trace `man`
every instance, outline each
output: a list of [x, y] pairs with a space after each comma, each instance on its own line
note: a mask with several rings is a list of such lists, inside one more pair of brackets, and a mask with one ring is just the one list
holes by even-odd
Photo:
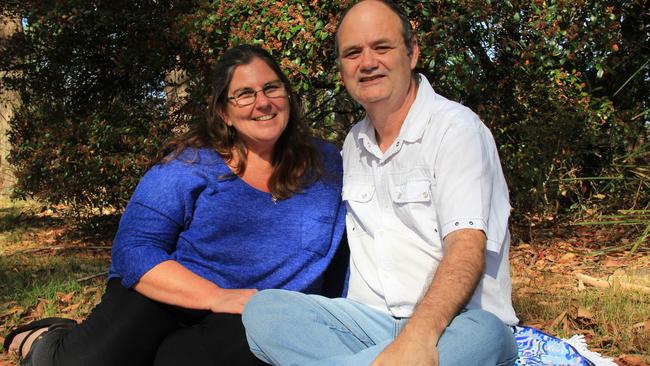
[[358, 3], [346, 12], [338, 28], [336, 41], [341, 76], [349, 93], [366, 110], [366, 117], [350, 131], [343, 146], [344, 169], [343, 197], [347, 205], [347, 231], [351, 254], [349, 290], [347, 299], [331, 299], [276, 290], [264, 291], [254, 296], [246, 306], [244, 320], [251, 349], [261, 360], [278, 365], [503, 365], [515, 364], [517, 349], [510, 327], [518, 322], [512, 307], [508, 257], [509, 239], [507, 224], [510, 209], [507, 190], [494, 141], [488, 130], [470, 110], [435, 93], [423, 75], [413, 75], [419, 52], [408, 21], [391, 1], [366, 0]]

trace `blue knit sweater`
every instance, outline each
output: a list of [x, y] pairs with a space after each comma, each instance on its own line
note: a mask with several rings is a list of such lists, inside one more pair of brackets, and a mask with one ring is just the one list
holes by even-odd
[[316, 145], [321, 154], [325, 174], [323, 178], [289, 199], [273, 202], [270, 194], [253, 188], [232, 173], [218, 154], [211, 149], [187, 149], [175, 161], [155, 166], [147, 172], [138, 185], [122, 217], [113, 245], [109, 278], [120, 278], [126, 288], [132, 287], [144, 273], [163, 261], [175, 260], [193, 272], [225, 288], [280, 288], [310, 293], [320, 293], [324, 272], [337, 250], [345, 225], [345, 207], [341, 202], [342, 167], [340, 154], [333, 145], [318, 141]]

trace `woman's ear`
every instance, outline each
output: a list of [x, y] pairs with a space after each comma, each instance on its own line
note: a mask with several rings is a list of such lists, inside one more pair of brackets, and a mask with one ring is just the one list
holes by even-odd
[[229, 118], [227, 114], [221, 107], [217, 107], [216, 109], [217, 113], [227, 126], [232, 126], [232, 123]]

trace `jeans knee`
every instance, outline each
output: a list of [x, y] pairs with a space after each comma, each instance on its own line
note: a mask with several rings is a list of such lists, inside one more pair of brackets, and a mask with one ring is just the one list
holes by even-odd
[[248, 337], [257, 337], [262, 336], [264, 332], [269, 332], [277, 326], [276, 322], [281, 321], [283, 316], [287, 315], [288, 311], [287, 306], [292, 302], [290, 298], [294, 294], [290, 291], [274, 289], [270, 289], [261, 291], [253, 295], [246, 304], [242, 316], [242, 321], [245, 327]]
[[247, 329], [249, 324], [253, 325], [259, 321], [259, 318], [263, 319], [266, 318], [269, 313], [277, 302], [276, 300], [277, 296], [274, 292], [278, 290], [264, 290], [259, 292], [258, 292], [251, 297], [245, 305], [242, 315], [242, 321]]
[[515, 340], [511, 330], [495, 315], [484, 310], [477, 309], [473, 309], [465, 312], [462, 316], [476, 325], [472, 327], [472, 332], [478, 341], [485, 344], [489, 344], [493, 345], [495, 349], [504, 350], [509, 350], [516, 353], [517, 349]]

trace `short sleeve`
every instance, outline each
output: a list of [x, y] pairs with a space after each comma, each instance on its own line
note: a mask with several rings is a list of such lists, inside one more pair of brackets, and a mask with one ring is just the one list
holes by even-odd
[[481, 230], [487, 233], [492, 191], [493, 171], [483, 137], [480, 121], [461, 121], [450, 126], [443, 137], [436, 160], [435, 169], [436, 182], [435, 197], [437, 213], [441, 227], [443, 237], [456, 230], [463, 229], [474, 229]]

